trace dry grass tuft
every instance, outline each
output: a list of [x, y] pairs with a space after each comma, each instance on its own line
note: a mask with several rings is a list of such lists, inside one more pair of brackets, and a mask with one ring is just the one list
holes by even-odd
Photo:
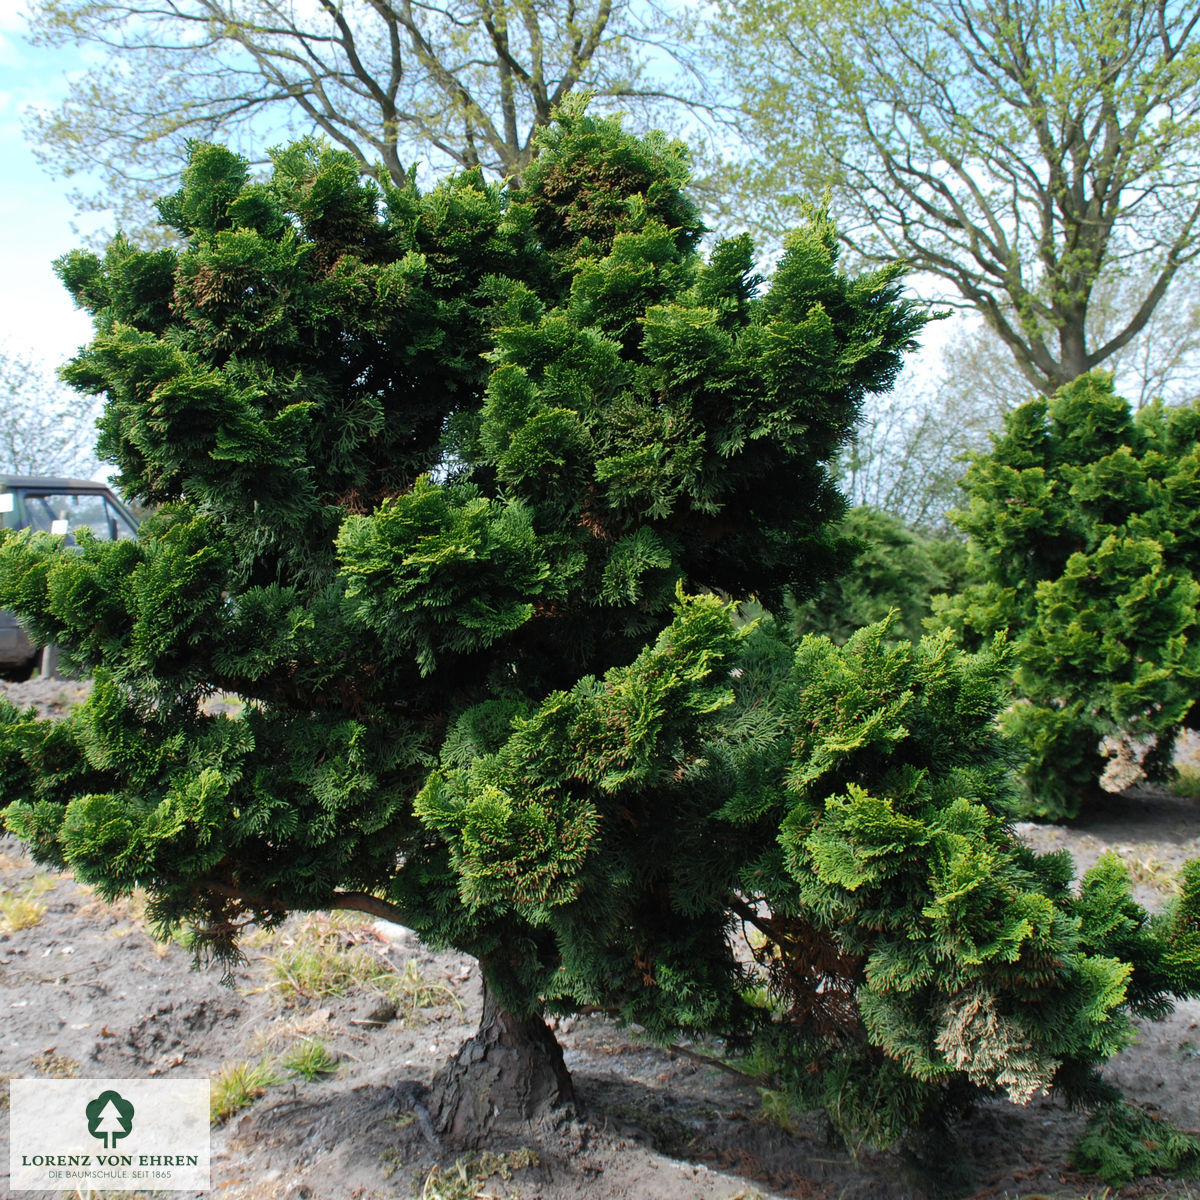
[[296, 932], [275, 938], [278, 949], [264, 957], [271, 987], [287, 1007], [304, 1000], [319, 1001], [365, 992], [387, 998], [396, 1005], [400, 1019], [415, 1020], [421, 1009], [461, 1004], [450, 987], [426, 979], [413, 959], [400, 971], [387, 958], [369, 924], [319, 916], [304, 923]]
[[485, 1152], [476, 1157], [462, 1157], [447, 1169], [435, 1165], [427, 1176], [420, 1193], [410, 1200], [485, 1200], [502, 1200], [501, 1194], [493, 1190], [491, 1180], [510, 1181], [514, 1171], [539, 1165], [540, 1159], [535, 1150], [523, 1148], [509, 1153]]
[[48, 1048], [32, 1060], [32, 1066], [40, 1074], [51, 1078], [68, 1079], [79, 1077], [81, 1067], [79, 1062], [66, 1056], [58, 1054], [53, 1048]]

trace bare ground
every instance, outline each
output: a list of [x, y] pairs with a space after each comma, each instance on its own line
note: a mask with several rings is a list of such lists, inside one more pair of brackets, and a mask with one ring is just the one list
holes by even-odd
[[[436, 1070], [476, 1028], [480, 989], [472, 962], [458, 954], [432, 954], [399, 927], [362, 920], [296, 917], [274, 934], [250, 937], [247, 964], [223, 987], [219, 970], [193, 971], [190, 954], [176, 942], [157, 943], [147, 934], [138, 898], [109, 905], [70, 877], [38, 869], [12, 838], [0, 843], [0, 1077], [140, 1077], [170, 1073], [222, 1081], [237, 1063], [265, 1064], [275, 1075], [246, 1106], [213, 1128], [213, 1196], [231, 1200], [290, 1197], [318, 1200], [501, 1200], [748, 1200], [781, 1196], [835, 1200], [900, 1200], [951, 1194], [985, 1200], [1200, 1196], [1200, 1184], [1151, 1179], [1116, 1193], [1070, 1171], [1066, 1159], [1083, 1119], [1044, 1097], [1023, 1108], [997, 1101], [984, 1103], [957, 1129], [962, 1164], [907, 1162], [901, 1155], [863, 1152], [856, 1157], [829, 1143], [820, 1115], [769, 1120], [755, 1088], [696, 1059], [720, 1047], [697, 1045], [666, 1051], [599, 1017], [564, 1019], [556, 1029], [583, 1109], [573, 1122], [468, 1156], [437, 1143], [421, 1100]], [[1069, 848], [1082, 870], [1110, 847], [1131, 866], [1143, 903], [1161, 904], [1183, 859], [1200, 852], [1200, 804], [1146, 789], [1114, 798], [1074, 827], [1021, 825], [1018, 832], [1040, 849]], [[1140, 1041], [1111, 1062], [1107, 1072], [1133, 1100], [1150, 1105], [1188, 1129], [1200, 1131], [1200, 1003], [1189, 1002], [1164, 1021], [1142, 1025]], [[84, 686], [51, 680], [0, 686], [13, 702], [63, 713]], [[309, 1082], [284, 1066], [289, 1055], [316, 1042], [336, 1058], [336, 1071]], [[358, 965], [343, 994], [323, 994], [331, 980], [332, 947]], [[0, 1122], [0, 1173], [7, 1168], [7, 1122]]]

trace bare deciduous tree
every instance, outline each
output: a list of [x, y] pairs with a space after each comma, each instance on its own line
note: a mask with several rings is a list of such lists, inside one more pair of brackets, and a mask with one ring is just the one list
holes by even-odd
[[88, 478], [96, 471], [98, 464], [95, 453], [97, 411], [94, 405], [59, 384], [34, 360], [10, 349], [0, 349], [0, 472], [22, 475], [61, 475]]
[[34, 0], [28, 21], [35, 44], [76, 47], [104, 65], [75, 82], [61, 107], [32, 115], [31, 132], [46, 166], [65, 177], [86, 171], [99, 178], [96, 192], [72, 196], [82, 209], [115, 210], [124, 222], [145, 221], [150, 199], [171, 186], [187, 139], [221, 139], [243, 151], [261, 148], [265, 128], [281, 136], [319, 130], [370, 169], [380, 162], [398, 183], [418, 154], [441, 166], [480, 167], [496, 176], [519, 176], [531, 157], [531, 135], [567, 95], [578, 90], [618, 101], [620, 107], [666, 111], [677, 101], [696, 101], [700, 78], [684, 64], [679, 22], [653, 0], [221, 0]]
[[[958, 314], [942, 328], [944, 341], [937, 352], [928, 354], [925, 369], [907, 370], [899, 379], [894, 392], [870, 398], [859, 424], [855, 444], [842, 461], [842, 483], [853, 504], [868, 505], [899, 517], [920, 530], [944, 532], [947, 512], [965, 500], [959, 486], [968, 454], [990, 450], [990, 434], [1001, 431], [1003, 414], [1034, 398], [1035, 392], [1004, 345], [975, 314]], [[1108, 360], [1117, 390], [1137, 409], [1156, 399], [1171, 404], [1186, 403], [1200, 394], [1200, 305], [1194, 299], [1194, 267], [1156, 310], [1142, 333]], [[1144, 279], [1103, 280], [1093, 293], [1089, 319], [1096, 326], [1115, 319]]]
[[[783, 227], [783, 211], [799, 197], [832, 186], [845, 240], [869, 259], [902, 258], [949, 283], [958, 303], [978, 309], [1034, 389], [1048, 392], [1112, 358], [1142, 335], [1181, 270], [1200, 253], [1200, 7], [1171, 0], [728, 0], [713, 31], [744, 103], [744, 130], [755, 147], [755, 158], [731, 171], [768, 226]], [[1096, 311], [1097, 287], [1121, 292], [1122, 304]]]

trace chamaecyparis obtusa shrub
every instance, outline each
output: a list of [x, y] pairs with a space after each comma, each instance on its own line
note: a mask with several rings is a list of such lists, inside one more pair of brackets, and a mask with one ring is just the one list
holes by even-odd
[[944, 602], [939, 617], [958, 630], [969, 645], [1005, 628], [1013, 644], [1017, 702], [1003, 714], [1003, 722], [1027, 751], [1025, 812], [1048, 817], [1073, 817], [1098, 784], [1117, 791], [1145, 776], [1162, 777], [1180, 728], [1193, 720], [1193, 704], [1200, 691], [1200, 581], [1200, 407], [1150, 406], [1133, 415], [1103, 372], [1078, 379], [1051, 398], [1032, 401], [1010, 414], [990, 453], [974, 459], [963, 480], [970, 504], [954, 518], [970, 538], [969, 587]]
[[945, 634], [914, 644], [892, 640], [885, 622], [858, 632], [841, 648], [822, 637], [806, 636], [792, 654], [771, 636], [750, 634], [737, 684], [739, 696], [727, 737], [705, 753], [730, 792], [718, 818], [740, 832], [760, 828], [747, 842], [733, 912], [758, 934], [758, 962], [768, 975], [765, 1002], [774, 1015], [765, 1032], [785, 1090], [798, 1104], [823, 1106], [848, 1140], [886, 1143], [912, 1127], [926, 1127], [979, 1089], [1025, 1100], [1036, 1091], [1058, 1089], [1076, 1102], [1102, 1099], [1095, 1068], [1133, 1038], [1131, 1015], [1162, 1016], [1176, 997], [1194, 994], [1200, 975], [1200, 869], [1188, 864], [1182, 898], [1153, 918], [1132, 901], [1127, 871], [1115, 857], [1104, 858], [1074, 889], [1069, 854], [1036, 855], [1015, 840], [1006, 817], [1015, 792], [1014, 757], [994, 719], [1007, 698], [1012, 652], [999, 641], [970, 656], [954, 648]]
[[[1055, 1088], [1077, 1103], [1107, 1099], [1096, 1068], [1134, 1038], [1133, 1015], [1159, 1017], [1200, 983], [1200, 869], [1185, 868], [1182, 898], [1154, 917], [1132, 901], [1129, 875], [1116, 857], [1105, 858], [1074, 888], [1069, 854], [1037, 855], [1016, 841], [1006, 818], [1016, 790], [1013, 752], [996, 726], [1011, 674], [1011, 652], [1000, 642], [975, 655], [962, 653], [944, 635], [914, 644], [893, 640], [885, 622], [856, 633], [843, 647], [811, 635], [792, 648], [768, 622], [735, 631], [715, 600], [690, 601], [652, 652], [603, 679], [551, 697], [489, 755], [464, 755], [456, 737], [417, 803], [422, 817], [445, 837], [462, 887], [481, 911], [517, 908], [580, 954], [570, 962], [571, 1000], [604, 1005], [623, 978], [625, 1015], [663, 1036], [673, 1032], [685, 1007], [689, 1024], [739, 1035], [777, 1073], [779, 1088], [798, 1106], [823, 1107], [848, 1141], [887, 1144], [912, 1128], [927, 1128], [978, 1093], [1001, 1092], [1020, 1102]], [[750, 935], [756, 966], [745, 973], [744, 1007], [717, 1012], [685, 958], [667, 957], [671, 940], [660, 933], [655, 964], [616, 924], [593, 923], [624, 883], [612, 868], [644, 857], [675, 861], [662, 906], [695, 914], [691, 942], [674, 942], [686, 956], [712, 953], [698, 918], [719, 911]], [[543, 797], [570, 791], [576, 800], [569, 820], [541, 841]], [[607, 858], [578, 853], [581, 828], [606, 827]], [[697, 741], [659, 740], [672, 721]]]
[[[0, 797], [9, 829], [110, 896], [144, 886], [159, 924], [192, 923], [198, 946], [229, 958], [247, 921], [273, 924], [293, 909], [355, 908], [389, 917], [478, 958], [486, 985], [480, 1036], [435, 1088], [435, 1115], [448, 1137], [471, 1138], [570, 1101], [571, 1082], [542, 1015], [594, 1004], [663, 1036], [694, 1029], [763, 1048], [797, 1098], [826, 1105], [839, 1128], [885, 1141], [975, 1088], [1086, 1087], [1093, 1066], [1127, 1039], [1129, 1011], [1156, 1011], [1193, 986], [1194, 891], [1155, 921], [1133, 906], [1118, 867], [1099, 868], [1078, 899], [1067, 890], [1068, 863], [1021, 851], [1006, 825], [1007, 761], [994, 727], [1002, 654], [964, 655], [937, 641], [891, 647], [879, 626], [838, 647], [819, 638], [788, 647], [768, 622], [738, 627], [718, 593], [778, 608], [787, 592], [803, 599], [842, 557], [833, 523], [845, 508], [828, 468], [869, 390], [888, 387], [920, 324], [891, 271], [850, 278], [838, 270], [834, 226], [819, 211], [792, 239], [770, 283], [760, 288], [748, 239], [725, 240], [703, 259], [682, 147], [570, 109], [550, 128], [520, 186], [506, 190], [465, 173], [428, 192], [363, 181], [350, 157], [309, 142], [280, 150], [265, 181], [227, 150], [196, 145], [179, 192], [160, 205], [182, 248], [142, 252], [125, 241], [62, 261], [62, 277], [96, 321], [96, 337], [68, 369], [75, 386], [104, 397], [101, 447], [128, 493], [158, 507], [133, 543], [19, 534], [0, 541], [0, 600], [97, 680], [88, 702], [56, 725], [0, 709]], [[245, 701], [236, 716], [204, 709], [214, 689]], [[742, 928], [756, 929], [757, 964], [736, 952]]]
[[[592, 988], [591, 947], [607, 940], [624, 965], [605, 987], [607, 1007], [654, 1004], [660, 1026], [735, 1026], [742, 981], [718, 887], [699, 910], [673, 898], [672, 880], [698, 865], [686, 856], [697, 815], [681, 808], [622, 848], [628, 819], [599, 820], [582, 798], [583, 783], [496, 785], [470, 834], [489, 851], [487, 879], [473, 878], [439, 824], [434, 772], [442, 760], [482, 763], [550, 698], [587, 690], [646, 655], [670, 666], [678, 589], [778, 598], [813, 586], [835, 568], [841, 544], [831, 525], [845, 509], [829, 464], [850, 437], [865, 394], [890, 385], [925, 318], [900, 296], [896, 269], [850, 277], [838, 269], [835, 226], [820, 210], [791, 238], [769, 284], [758, 280], [748, 237], [722, 241], [703, 257], [683, 146], [656, 134], [640, 139], [574, 105], [546, 130], [519, 186], [501, 187], [467, 171], [428, 191], [364, 179], [352, 157], [309, 141], [278, 150], [266, 179], [222, 147], [194, 145], [179, 191], [159, 206], [180, 247], [144, 251], [118, 237], [103, 256], [75, 252], [59, 264], [64, 282], [95, 320], [96, 336], [67, 369], [75, 387], [104, 398], [100, 452], [119, 467], [118, 486], [156, 508], [138, 541], [64, 548], [52, 538], [8, 537], [0, 546], [1, 601], [98, 681], [88, 704], [53, 729], [7, 713], [0, 789], [7, 821], [45, 860], [65, 864], [109, 894], [145, 886], [156, 920], [192, 922], [203, 946], [228, 957], [246, 920], [276, 922], [291, 909], [366, 907], [477, 956], [488, 986], [484, 1030], [509, 1029], [529, 1065], [544, 1051], [546, 1089], [514, 1087], [524, 1098], [566, 1096], [570, 1084], [540, 1013]], [[619, 777], [625, 756], [671, 775], [697, 737], [700, 714], [666, 675], [600, 773]], [[589, 908], [549, 882], [541, 904], [573, 913], [575, 924], [553, 930], [539, 909], [517, 909], [561, 861], [579, 861], [609, 881], [604, 908]], [[447, 1129], [491, 1121], [494, 1105], [466, 1092], [443, 1108]], [[201, 702], [216, 689], [245, 700], [236, 720], [206, 713]], [[558, 769], [590, 778], [595, 765], [574, 749]], [[513, 871], [540, 847], [546, 870]]]

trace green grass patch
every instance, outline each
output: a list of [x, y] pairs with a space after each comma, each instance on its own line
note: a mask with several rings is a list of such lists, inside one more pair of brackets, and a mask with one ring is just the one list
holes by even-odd
[[291, 1074], [301, 1076], [307, 1080], [312, 1081], [337, 1072], [338, 1068], [338, 1058], [319, 1040], [305, 1039], [292, 1046], [281, 1059], [281, 1066]]
[[760, 1096], [760, 1106], [755, 1118], [762, 1123], [772, 1125], [787, 1134], [794, 1135], [798, 1132], [797, 1118], [799, 1114], [785, 1091], [759, 1087], [758, 1091]]
[[210, 1102], [210, 1118], [213, 1125], [222, 1124], [238, 1112], [252, 1104], [264, 1094], [269, 1087], [282, 1081], [273, 1064], [268, 1058], [257, 1062], [239, 1061], [226, 1064], [211, 1081]]
[[370, 944], [358, 940], [358, 927], [322, 917], [306, 924], [285, 944], [265, 958], [271, 985], [286, 1006], [302, 1000], [326, 1000], [365, 991], [384, 997], [396, 1004], [399, 1018], [412, 1020], [421, 1009], [461, 1004], [451, 989], [444, 984], [432, 982], [424, 976], [415, 960], [410, 960], [400, 971]]
[[335, 944], [306, 940], [267, 958], [274, 985], [286, 1005], [301, 999], [325, 999], [345, 996], [360, 989], [387, 993], [397, 972], [377, 955], [359, 945], [343, 949]]
[[1200, 801], [1200, 769], [1190, 765], [1184, 765], [1177, 768], [1172, 777], [1169, 786], [1172, 793], [1183, 798]]

